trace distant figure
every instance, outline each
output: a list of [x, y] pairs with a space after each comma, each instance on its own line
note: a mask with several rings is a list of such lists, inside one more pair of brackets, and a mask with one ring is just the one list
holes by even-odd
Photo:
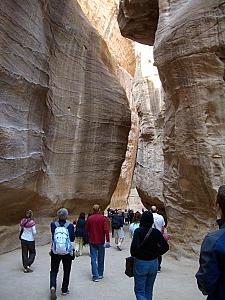
[[83, 212], [81, 212], [77, 221], [76, 220], [75, 238], [75, 248], [76, 256], [81, 256], [83, 251], [83, 246], [87, 241], [87, 235], [85, 231], [85, 213]]
[[153, 286], [156, 278], [158, 267], [158, 254], [162, 255], [169, 250], [168, 244], [163, 237], [159, 230], [152, 228], [153, 220], [153, 214], [149, 211], [145, 211], [142, 216], [140, 222], [140, 227], [135, 230], [130, 250], [131, 256], [135, 257], [134, 264], [134, 289], [137, 300], [152, 300]]
[[29, 267], [33, 264], [36, 255], [35, 244], [35, 239], [36, 231], [35, 222], [33, 219], [33, 213], [31, 210], [27, 210], [26, 209], [24, 218], [20, 221], [20, 235], [22, 254], [22, 260], [24, 269], [24, 273], [29, 273], [34, 271]]
[[199, 289], [202, 291], [203, 295], [208, 295], [207, 300], [225, 300], [225, 185], [220, 186], [218, 191], [216, 203], [220, 219], [216, 220], [219, 226], [219, 229], [208, 234], [206, 236], [203, 241], [201, 246], [200, 257], [199, 262], [200, 266], [196, 276]]
[[123, 228], [124, 220], [124, 218], [122, 214], [122, 210], [120, 209], [119, 208], [116, 215], [115, 213], [112, 217], [112, 226], [114, 229], [115, 244], [118, 250], [122, 251], [122, 244], [125, 236]]
[[91, 262], [92, 276], [92, 281], [97, 282], [103, 278], [104, 268], [105, 248], [109, 247], [110, 245], [109, 231], [108, 227], [107, 218], [100, 213], [100, 207], [97, 203], [93, 207], [93, 214], [90, 216], [88, 218], [85, 225], [85, 229], [88, 234], [90, 249]]
[[132, 209], [130, 209], [128, 211], [128, 215], [130, 225], [132, 222], [133, 224], [134, 213]]
[[71, 242], [75, 241], [74, 225], [67, 220], [68, 215], [68, 211], [66, 208], [62, 208], [57, 211], [58, 221], [54, 222], [51, 222], [52, 244], [51, 251], [50, 256], [51, 254], [51, 261], [50, 282], [50, 286], [51, 300], [56, 299], [56, 288], [57, 276], [59, 269], [60, 262], [62, 261], [63, 267], [63, 280], [61, 290], [61, 295], [67, 295], [69, 292], [68, 288], [72, 261], [74, 253], [73, 252], [73, 248]]
[[129, 220], [128, 213], [127, 209], [125, 209], [124, 214], [124, 224], [129, 224]]
[[113, 210], [111, 208], [111, 215], [110, 213], [111, 223], [111, 228], [112, 238], [114, 238], [114, 229], [112, 221], [114, 215], [117, 215], [117, 209]]
[[[158, 211], [156, 206], [152, 206], [151, 209], [151, 211], [153, 215], [154, 220], [153, 227], [154, 228], [158, 229], [162, 234], [164, 233], [165, 221], [162, 215], [158, 214]], [[158, 272], [162, 271], [161, 270], [162, 257], [160, 254], [158, 257]]]
[[133, 235], [136, 228], [139, 228], [141, 216], [141, 214], [138, 210], [134, 215], [133, 223], [130, 224], [129, 229], [130, 237], [133, 238]]

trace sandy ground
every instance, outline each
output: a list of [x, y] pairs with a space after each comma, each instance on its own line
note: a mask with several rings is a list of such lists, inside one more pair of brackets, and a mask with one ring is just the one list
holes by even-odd
[[[69, 288], [71, 293], [66, 296], [61, 296], [60, 293], [62, 271], [59, 272], [58, 281], [57, 299], [65, 299], [70, 300], [74, 299], [85, 300], [109, 299], [124, 300], [134, 300], [135, 298], [133, 291], [133, 279], [128, 278], [124, 273], [124, 267], [125, 257], [129, 256], [130, 237], [126, 236], [122, 252], [118, 251], [112, 244], [112, 248], [106, 249], [106, 261], [104, 277], [101, 281], [96, 283], [91, 281], [90, 266], [90, 258], [88, 252], [88, 247], [84, 247], [84, 255], [75, 259], [73, 263]], [[49, 273], [50, 257], [48, 253], [50, 245], [37, 247], [37, 256], [33, 266], [34, 273], [24, 274], [21, 264], [21, 250], [19, 249], [12, 252], [0, 255], [0, 268], [1, 272], [0, 279], [0, 300], [34, 300], [40, 300], [49, 299]], [[162, 272], [158, 274], [155, 284], [153, 300], [201, 300], [206, 298], [198, 291], [194, 275], [198, 267], [198, 262], [194, 260], [186, 259], [179, 261], [174, 260], [168, 255], [163, 256]]]

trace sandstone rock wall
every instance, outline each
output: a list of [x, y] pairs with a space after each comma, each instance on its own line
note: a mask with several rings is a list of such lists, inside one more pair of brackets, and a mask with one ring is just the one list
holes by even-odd
[[132, 94], [133, 78], [135, 67], [135, 56], [134, 43], [125, 39], [121, 36], [117, 21], [118, 5], [118, 1], [112, 0], [106, 0], [102, 1], [98, 0], [77, 0], [90, 22], [96, 29], [106, 42], [110, 50], [116, 70], [116, 75], [124, 89], [125, 89], [131, 111], [131, 130], [129, 134], [127, 151], [125, 160], [122, 166], [120, 177], [115, 190], [112, 196], [110, 204], [111, 207], [116, 208], [120, 207], [123, 208], [127, 207], [128, 196], [130, 192], [134, 168], [137, 149], [138, 135], [138, 118], [133, 96]]
[[[0, 46], [1, 50], [0, 63], [0, 103], [0, 164], [1, 168], [0, 185], [1, 225], [10, 226], [17, 223], [26, 208], [33, 209], [40, 222], [43, 217], [53, 215], [59, 206], [65, 206], [74, 212], [89, 211], [91, 206], [97, 201], [104, 208], [108, 205], [118, 180], [121, 166], [124, 161], [130, 124], [130, 111], [126, 95], [115, 75], [116, 70], [106, 44], [86, 19], [75, 0], [30, 1], [4, 0], [0, 4]], [[5, 242], [0, 251], [10, 249]], [[5, 231], [1, 226], [0, 233], [5, 235]], [[15, 247], [17, 243], [9, 247]]]
[[130, 40], [125, 40], [121, 35], [118, 24], [117, 20], [118, 8], [118, 1], [114, 0], [78, 0], [78, 2], [90, 22], [97, 30], [102, 37], [106, 42], [112, 55], [115, 64], [120, 66], [128, 72], [133, 76], [135, 71], [135, 54], [133, 44]]
[[153, 65], [153, 56], [152, 47], [137, 45], [136, 70], [133, 88], [133, 93], [138, 113], [140, 125], [138, 147], [135, 171], [135, 181], [137, 190], [142, 201], [146, 208], [149, 208], [153, 205], [157, 205], [158, 209], [165, 212], [164, 205], [164, 201], [162, 193], [163, 189], [163, 184], [162, 179], [164, 171], [163, 144], [164, 104], [163, 95], [159, 79], [157, 70]]
[[[154, 46], [154, 57], [166, 95], [165, 99], [164, 152], [164, 193], [166, 209], [169, 222], [169, 226], [172, 236], [171, 244], [178, 254], [194, 252], [198, 251], [199, 245], [206, 231], [210, 230], [215, 217], [214, 204], [215, 196], [219, 185], [224, 184], [225, 180], [224, 166], [225, 162], [225, 123], [224, 114], [225, 106], [224, 101], [225, 95], [224, 68], [225, 54], [225, 3], [221, 0], [191, 0], [187, 1], [181, 0], [159, 0], [159, 17]], [[147, 32], [142, 42], [152, 44], [154, 37]], [[155, 7], [152, 1], [148, 0], [148, 6], [150, 10]], [[130, 0], [129, 5], [135, 4], [135, 0]], [[146, 4], [145, 0], [139, 1], [141, 11], [141, 3]], [[135, 25], [128, 30], [135, 32]]]

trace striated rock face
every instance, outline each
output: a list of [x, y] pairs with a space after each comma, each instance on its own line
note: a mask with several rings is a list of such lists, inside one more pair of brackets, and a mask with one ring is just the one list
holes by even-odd
[[138, 139], [139, 125], [139, 121], [135, 103], [132, 90], [133, 86], [133, 79], [124, 69], [119, 69], [119, 72], [117, 72], [117, 76], [118, 76], [121, 83], [125, 88], [127, 96], [128, 97], [131, 111], [131, 127], [128, 138], [128, 143], [127, 147], [126, 156], [121, 169], [120, 177], [118, 181], [117, 186], [111, 198], [110, 207], [115, 208], [127, 208], [128, 204], [128, 199], [130, 192], [135, 164], [136, 159]]
[[124, 39], [121, 35], [117, 20], [118, 9], [118, 5], [117, 0], [78, 0], [78, 2], [90, 22], [97, 30], [102, 37], [106, 42], [112, 55], [114, 62], [133, 76], [135, 71], [135, 54], [133, 44], [131, 41]]
[[78, 1], [86, 16], [102, 37], [106, 42], [109, 48], [113, 58], [113, 62], [116, 67], [116, 75], [119, 80], [126, 93], [131, 111], [131, 129], [129, 135], [126, 157], [121, 169], [121, 174], [114, 192], [111, 199], [110, 206], [116, 208], [123, 208], [127, 207], [127, 203], [132, 181], [137, 149], [138, 135], [138, 118], [133, 96], [132, 93], [133, 77], [135, 66], [135, 54], [134, 43], [125, 39], [121, 36], [117, 20], [118, 6], [118, 1], [112, 0], [106, 0], [102, 1], [98, 0], [78, 0]]
[[142, 201], [146, 208], [149, 208], [153, 205], [157, 205], [159, 211], [165, 214], [164, 201], [162, 193], [163, 189], [163, 184], [162, 180], [164, 169], [164, 162], [162, 146], [163, 138], [164, 110], [164, 102], [160, 84], [159, 81], [157, 70], [153, 65], [153, 58], [152, 47], [138, 45], [137, 48], [137, 58], [136, 73], [134, 78], [133, 95], [135, 100], [139, 118], [140, 126], [138, 146], [135, 171], [135, 181], [137, 190]]
[[109, 202], [118, 180], [121, 166], [124, 161], [130, 124], [130, 111], [125, 93], [115, 76], [115, 68], [111, 60], [107, 46], [83, 15], [76, 1], [69, 0], [35, 1], [3, 0], [0, 4], [1, 51], [0, 62], [0, 164], [1, 168], [0, 187], [1, 225], [16, 224], [26, 208], [32, 208], [38, 217], [53, 215], [56, 209], [62, 205], [74, 211], [88, 210], [96, 202], [100, 203], [104, 209]]
[[[154, 57], [166, 95], [165, 101], [164, 150], [164, 193], [166, 209], [169, 220], [169, 227], [173, 237], [171, 243], [178, 253], [187, 253], [198, 250], [198, 245], [204, 234], [208, 230], [215, 218], [214, 205], [215, 196], [219, 185], [224, 184], [225, 178], [224, 166], [225, 162], [225, 120], [224, 116], [225, 106], [224, 100], [225, 96], [225, 64], [225, 3], [221, 0], [212, 1], [208, 0], [175, 0], [171, 1], [159, 0], [159, 18], [154, 47]], [[146, 38], [151, 43], [153, 37], [146, 34]], [[149, 10], [153, 2], [149, 0]], [[135, 24], [132, 29], [135, 31]]]

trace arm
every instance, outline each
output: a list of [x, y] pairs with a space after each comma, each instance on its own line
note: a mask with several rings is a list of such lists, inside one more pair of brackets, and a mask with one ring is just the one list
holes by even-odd
[[109, 231], [106, 217], [104, 220], [104, 226], [103, 224], [104, 228], [104, 231], [106, 239], [106, 242], [110, 242]]
[[204, 295], [208, 295], [212, 293], [215, 289], [221, 273], [219, 268], [218, 261], [215, 250], [214, 245], [212, 247], [212, 239], [207, 235], [204, 240], [201, 247], [199, 263], [200, 265], [199, 269], [195, 276], [196, 276], [198, 287]]
[[33, 236], [35, 236], [37, 232], [36, 233], [36, 228], [34, 224], [32, 227], [31, 226]]
[[75, 240], [75, 236], [74, 227], [72, 223], [70, 225], [69, 223], [68, 229], [71, 242], [73, 242]]
[[159, 236], [159, 240], [158, 244], [159, 248], [158, 246], [159, 255], [163, 255], [164, 254], [169, 250], [169, 246], [167, 242], [164, 238], [161, 232], [156, 229]]
[[85, 223], [85, 232], [88, 233], [89, 233], [89, 220], [87, 218], [87, 221]]
[[131, 239], [132, 237], [133, 233], [133, 229], [132, 231], [133, 227], [132, 229], [133, 225], [131, 223], [129, 227], [129, 233]]
[[135, 254], [140, 243], [140, 239], [139, 237], [138, 230], [135, 230], [134, 233], [133, 238], [131, 244], [130, 250], [131, 256], [135, 257]]
[[51, 227], [52, 241], [53, 239], [56, 226], [54, 222], [51, 222], [50, 227]]

